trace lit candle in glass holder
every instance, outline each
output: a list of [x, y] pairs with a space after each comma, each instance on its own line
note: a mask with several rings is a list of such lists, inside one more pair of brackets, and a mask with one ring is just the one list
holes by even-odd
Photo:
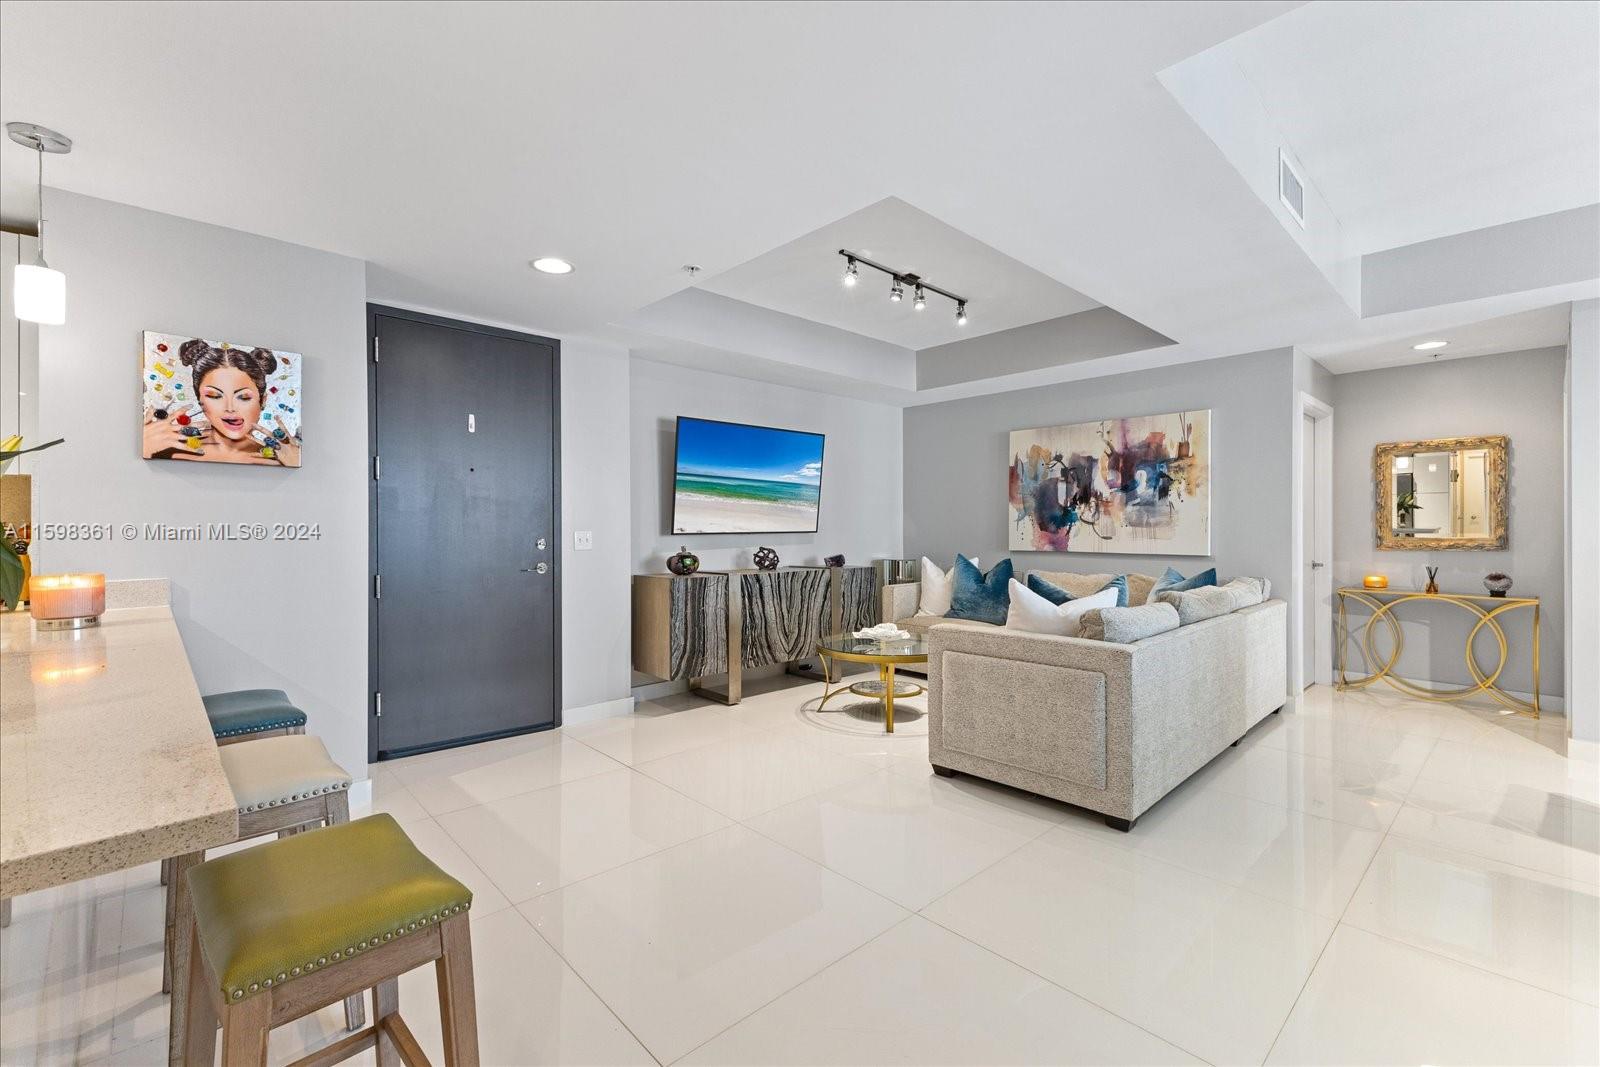
[[39, 629], [72, 629], [96, 625], [105, 609], [105, 577], [103, 573], [33, 576], [30, 586], [30, 614]]

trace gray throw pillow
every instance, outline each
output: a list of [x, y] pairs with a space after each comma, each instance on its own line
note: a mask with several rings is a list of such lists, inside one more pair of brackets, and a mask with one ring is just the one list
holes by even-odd
[[1266, 592], [1270, 587], [1270, 583], [1265, 578], [1237, 577], [1217, 587], [1230, 593], [1234, 600], [1234, 610], [1259, 604], [1266, 600]]
[[1155, 594], [1157, 601], [1171, 605], [1176, 609], [1180, 625], [1188, 625], [1230, 613], [1236, 608], [1235, 591], [1218, 586], [1209, 586], [1185, 591], [1165, 591]]
[[1165, 603], [1152, 603], [1139, 606], [1097, 609], [1086, 612], [1080, 620], [1079, 637], [1122, 644], [1131, 643], [1175, 629], [1180, 625], [1179, 614], [1173, 605]]

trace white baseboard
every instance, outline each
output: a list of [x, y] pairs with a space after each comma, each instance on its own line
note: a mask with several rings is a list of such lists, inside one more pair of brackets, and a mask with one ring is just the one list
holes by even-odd
[[373, 792], [373, 784], [370, 778], [362, 778], [353, 781], [348, 790], [348, 804], [353, 811], [358, 810], [364, 812], [370, 810]]
[[1569, 738], [1567, 744], [1567, 755], [1569, 759], [1594, 764], [1600, 764], [1600, 742], [1581, 740]]
[[630, 696], [573, 708], [565, 708], [562, 712], [563, 726], [576, 725], [601, 719], [625, 716], [633, 712], [635, 704], [634, 696]]

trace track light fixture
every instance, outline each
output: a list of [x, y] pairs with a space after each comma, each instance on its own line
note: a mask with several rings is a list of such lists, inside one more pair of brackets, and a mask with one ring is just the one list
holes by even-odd
[[857, 284], [860, 265], [864, 265], [889, 276], [891, 280], [889, 298], [891, 302], [902, 303], [907, 285], [913, 289], [913, 308], [920, 312], [926, 308], [928, 292], [933, 292], [950, 300], [957, 305], [956, 325], [963, 326], [967, 323], [967, 299], [930, 283], [914, 273], [896, 270], [846, 249], [841, 249], [837, 252], [847, 261], [842, 281], [847, 287]]

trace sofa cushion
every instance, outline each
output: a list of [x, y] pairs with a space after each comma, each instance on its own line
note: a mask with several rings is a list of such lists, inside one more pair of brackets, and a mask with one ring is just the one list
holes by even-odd
[[1082, 617], [1078, 636], [1088, 639], [1128, 644], [1178, 628], [1180, 624], [1177, 609], [1171, 604], [1162, 601], [1133, 607], [1107, 608], [1088, 612]]
[[1102, 790], [1106, 787], [1106, 677], [1100, 672], [951, 651], [943, 653], [940, 742], [946, 749], [1004, 763], [1042, 775]]
[[999, 625], [973, 620], [952, 619], [945, 617], [917, 615], [899, 621], [898, 625], [903, 629], [915, 635], [926, 636], [933, 627], [940, 625], [949, 625], [975, 627], [986, 629], [1000, 629]]
[[[955, 571], [954, 565], [949, 571], [942, 569], [925, 556], [920, 559], [919, 581], [920, 585], [920, 604], [916, 614], [938, 617], [946, 615], [950, 609]], [[973, 559], [972, 563], [977, 564], [979, 560]]]
[[1212, 568], [1199, 572], [1192, 577], [1186, 578], [1174, 568], [1169, 566], [1160, 579], [1156, 581], [1151, 596], [1153, 597], [1165, 591], [1185, 591], [1217, 585], [1216, 569]]
[[1230, 613], [1240, 605], [1236, 602], [1234, 590], [1216, 586], [1207, 586], [1190, 590], [1166, 590], [1155, 593], [1157, 601], [1171, 604], [1177, 611], [1180, 625], [1184, 626]]
[[1089, 595], [1100, 590], [1120, 577], [1126, 580], [1128, 591], [1127, 602], [1118, 606], [1135, 606], [1146, 603], [1156, 580], [1155, 576], [1133, 573], [1124, 575], [1108, 574], [1083, 574], [1075, 572], [1057, 572], [1037, 570], [1030, 572], [1030, 576], [1035, 576], [1064, 590], [1073, 597]]
[[987, 573], [981, 572], [975, 563], [963, 556], [958, 555], [955, 568], [948, 618], [978, 621], [999, 625], [1005, 622], [1009, 602], [1008, 585], [1012, 578], [1013, 568], [1011, 560], [1004, 559]]
[[1216, 588], [1229, 591], [1234, 600], [1234, 610], [1262, 603], [1266, 598], [1271, 585], [1266, 578], [1236, 577]]
[[1114, 607], [1118, 599], [1119, 590], [1109, 587], [1087, 597], [1069, 598], [1056, 603], [1030, 590], [1013, 579], [1008, 586], [1010, 600], [1005, 625], [1009, 630], [1065, 636], [1078, 636], [1079, 621], [1085, 612], [1102, 607]]

